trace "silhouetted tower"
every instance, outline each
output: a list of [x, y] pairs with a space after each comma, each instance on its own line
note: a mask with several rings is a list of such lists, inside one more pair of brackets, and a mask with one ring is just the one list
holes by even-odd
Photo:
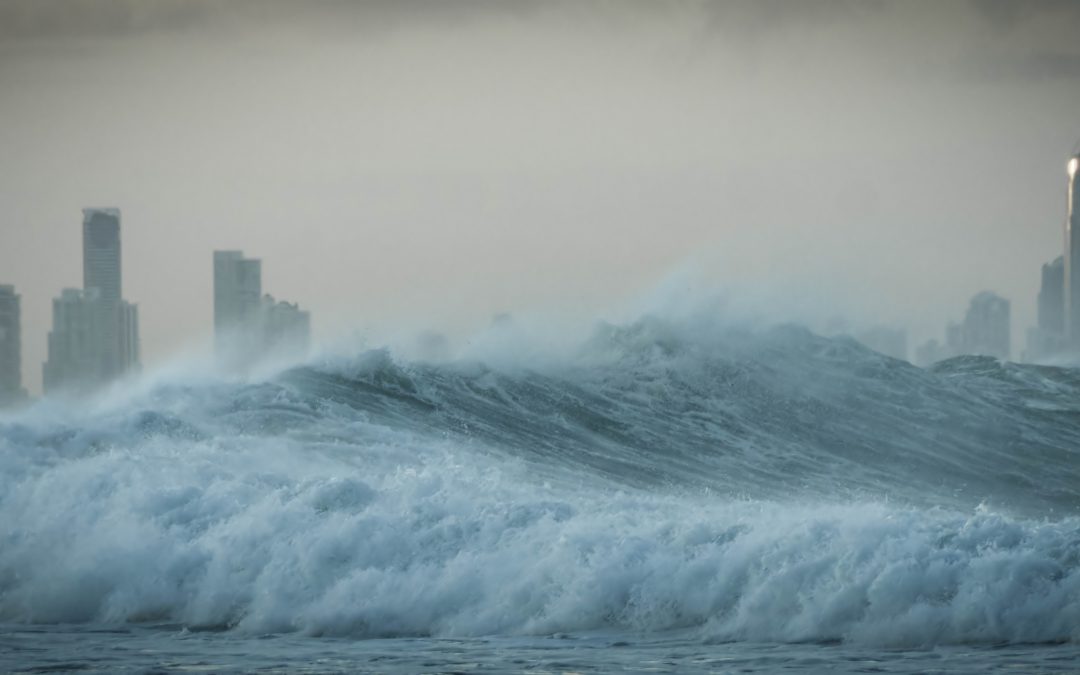
[[213, 258], [214, 274], [214, 314], [215, 350], [220, 359], [242, 363], [253, 359], [261, 347], [261, 341], [256, 334], [262, 300], [261, 271], [261, 260], [244, 258], [242, 251], [229, 250], [225, 251], [214, 251]]
[[1039, 329], [1048, 334], [1061, 335], [1064, 331], [1064, 256], [1060, 256], [1053, 261], [1042, 266], [1042, 277], [1040, 289], [1038, 296], [1037, 321]]
[[1068, 184], [1067, 191], [1065, 234], [1064, 304], [1065, 334], [1068, 347], [1072, 351], [1080, 351], [1080, 204], [1076, 203], [1080, 195], [1080, 153], [1070, 159], [1067, 165]]
[[21, 331], [20, 298], [12, 285], [0, 285], [0, 405], [22, 398], [23, 392], [21, 381]]
[[105, 380], [121, 375], [125, 369], [119, 342], [120, 305], [122, 294], [121, 244], [120, 231], [120, 210], [115, 208], [84, 208], [83, 213], [83, 258], [84, 290], [96, 289], [98, 301], [95, 306], [100, 314], [97, 323], [102, 332], [100, 361], [101, 377]]
[[122, 296], [121, 249], [120, 228], [120, 211], [115, 208], [85, 208], [83, 212], [83, 257], [84, 289], [98, 288], [101, 300], [105, 303], [119, 303]]

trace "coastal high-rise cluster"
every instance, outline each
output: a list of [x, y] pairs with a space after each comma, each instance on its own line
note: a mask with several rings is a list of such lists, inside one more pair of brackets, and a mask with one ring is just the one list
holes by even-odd
[[[86, 394], [140, 369], [139, 307], [123, 298], [121, 228], [121, 214], [118, 208], [88, 208], [83, 210], [82, 233], [83, 288], [65, 288], [52, 302], [52, 326], [47, 339], [47, 359], [42, 368], [44, 393]], [[310, 338], [310, 315], [294, 303], [281, 302], [262, 293], [261, 260], [244, 258], [240, 251], [215, 251], [214, 256], [214, 329], [217, 355], [224, 364], [243, 369], [266, 357], [293, 357], [307, 351]], [[21, 376], [22, 357], [21, 298], [13, 285], [0, 284], [0, 406], [15, 404], [27, 399]]]
[[[1075, 154], [1066, 162], [1066, 214], [1064, 226], [1064, 244], [1062, 254], [1042, 266], [1040, 289], [1037, 298], [1037, 323], [1027, 331], [1027, 348], [1022, 357], [1027, 361], [1066, 360], [1075, 361], [1080, 355], [1080, 203], [1080, 154]], [[963, 354], [983, 354], [1005, 359], [1010, 358], [1010, 310], [1008, 301], [992, 293], [984, 291], [973, 298], [964, 321], [947, 326], [944, 345], [933, 339], [916, 349], [915, 362], [920, 365], [927, 365], [943, 359]]]
[[[64, 288], [52, 304], [52, 329], [48, 335], [48, 357], [43, 366], [43, 387], [46, 394], [58, 391], [85, 393], [140, 368], [139, 308], [123, 298], [122, 289], [121, 214], [117, 208], [88, 208], [83, 210], [83, 289]], [[262, 260], [247, 257], [239, 250], [213, 251], [213, 320], [216, 357], [223, 366], [243, 372], [262, 359], [295, 356], [307, 351], [310, 339], [310, 315], [296, 304], [277, 300], [262, 289]], [[1080, 357], [1080, 153], [1067, 161], [1066, 212], [1063, 254], [1042, 266], [1041, 286], [1037, 299], [1037, 325], [1028, 330], [1026, 360]], [[922, 366], [963, 354], [987, 355], [1006, 360], [1011, 357], [1011, 302], [995, 293], [983, 290], [972, 298], [962, 321], [948, 324], [943, 342], [932, 339], [916, 348], [913, 361]], [[21, 298], [13, 285], [0, 284], [0, 407], [26, 399], [21, 376]], [[908, 358], [907, 332], [902, 328], [878, 326], [859, 333], [856, 338], [881, 353], [901, 359]]]

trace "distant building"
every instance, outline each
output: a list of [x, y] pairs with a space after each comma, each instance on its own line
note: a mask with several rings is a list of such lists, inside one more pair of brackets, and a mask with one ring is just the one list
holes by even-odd
[[961, 355], [986, 355], [1005, 360], [1010, 359], [1010, 336], [1011, 330], [1009, 301], [990, 291], [982, 291], [972, 298], [963, 321], [959, 323], [951, 322], [946, 326], [946, 335], [944, 344], [931, 339], [916, 350], [915, 363], [924, 367], [945, 359]]
[[122, 292], [121, 215], [117, 208], [88, 208], [83, 210], [83, 290], [65, 289], [53, 302], [53, 326], [48, 339], [48, 358], [43, 367], [44, 388], [46, 393], [60, 391], [87, 392], [112, 380], [139, 369], [140, 350], [137, 306], [124, 300]]
[[1064, 332], [1068, 350], [1080, 353], [1080, 206], [1077, 202], [1080, 198], [1080, 154], [1071, 158], [1067, 165], [1067, 181], [1064, 268]]
[[259, 341], [254, 333], [262, 303], [261, 260], [244, 258], [242, 251], [215, 251], [213, 255], [214, 290], [214, 315], [215, 349], [219, 358], [230, 362], [254, 360]]
[[82, 290], [69, 288], [62, 291], [61, 295], [53, 300], [52, 315], [52, 329], [48, 335], [47, 360], [43, 367], [43, 387], [46, 394], [62, 391], [77, 393], [85, 392], [104, 384], [108, 379], [109, 373], [102, 358], [105, 349], [104, 340], [102, 302], [99, 289]]
[[120, 211], [115, 208], [85, 208], [83, 212], [83, 265], [84, 289], [99, 288], [100, 299], [106, 304], [120, 302], [122, 295], [121, 243], [120, 232]]
[[305, 354], [309, 350], [310, 336], [310, 316], [308, 312], [300, 309], [298, 304], [275, 300], [270, 294], [263, 297], [262, 314], [262, 328], [266, 354], [299, 356]]
[[883, 326], [875, 326], [854, 336], [858, 341], [870, 348], [880, 353], [897, 359], [908, 360], [907, 331], [902, 328]]
[[1037, 306], [1037, 325], [1028, 331], [1025, 359], [1030, 360], [1043, 359], [1062, 352], [1066, 349], [1064, 330], [1065, 326], [1064, 280], [1065, 274], [1064, 256], [1060, 256], [1053, 261], [1042, 266], [1042, 277]]
[[120, 352], [120, 306], [122, 295], [122, 269], [121, 262], [120, 211], [115, 208], [85, 208], [83, 212], [83, 264], [84, 290], [97, 289], [98, 309], [102, 315], [98, 323], [103, 334], [101, 338], [101, 354], [103, 375], [106, 379], [122, 375], [125, 371], [124, 360]]
[[989, 291], [983, 291], [972, 298], [967, 313], [956, 337], [959, 342], [959, 354], [988, 355], [1007, 360], [1010, 356], [1010, 305], [1009, 301]]
[[244, 257], [242, 250], [214, 251], [214, 308], [215, 352], [224, 366], [242, 370], [262, 358], [270, 356], [296, 356], [306, 353], [310, 340], [310, 315], [296, 304], [276, 300], [271, 296], [262, 294], [262, 275], [261, 260]]
[[20, 298], [13, 285], [0, 285], [0, 407], [25, 398], [25, 392], [22, 387], [21, 376], [21, 315]]
[[1040, 290], [1038, 297], [1037, 319], [1039, 328], [1049, 333], [1063, 334], [1065, 325], [1064, 308], [1064, 288], [1065, 268], [1063, 256], [1058, 256], [1055, 260], [1042, 266], [1042, 276]]
[[138, 306], [126, 301], [121, 301], [118, 310], [118, 345], [119, 365], [122, 373], [137, 371], [141, 368], [141, 347], [139, 335]]

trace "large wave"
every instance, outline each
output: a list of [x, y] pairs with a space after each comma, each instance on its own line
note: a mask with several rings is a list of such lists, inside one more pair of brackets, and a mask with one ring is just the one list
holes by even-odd
[[48, 401], [0, 423], [0, 622], [161, 622], [253, 632], [297, 631], [358, 636], [532, 634], [597, 630], [641, 631], [690, 630], [716, 640], [837, 640], [896, 645], [972, 642], [1038, 642], [1080, 640], [1080, 477], [1076, 463], [1080, 423], [1080, 379], [1076, 371], [961, 357], [926, 371], [875, 353], [847, 339], [826, 339], [791, 325], [764, 331], [712, 330], [646, 318], [626, 327], [605, 326], [571, 357], [518, 366], [403, 361], [384, 351], [292, 369], [260, 382], [165, 383], [107, 404], [82, 409]]

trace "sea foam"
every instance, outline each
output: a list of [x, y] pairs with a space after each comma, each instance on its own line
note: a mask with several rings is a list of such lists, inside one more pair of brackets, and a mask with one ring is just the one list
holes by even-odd
[[[1071, 451], [1054, 443], [1075, 433], [1072, 415], [1023, 404], [1032, 397], [1067, 401], [1070, 374], [962, 362], [928, 373], [850, 345], [787, 330], [759, 339], [755, 348], [709, 352], [675, 339], [627, 346], [624, 334], [561, 371], [493, 370], [478, 364], [433, 366], [398, 362], [385, 353], [368, 354], [348, 367], [308, 367], [263, 382], [162, 386], [93, 412], [46, 403], [0, 424], [0, 622], [162, 622], [256, 634], [287, 631], [356, 637], [517, 635], [609, 631], [689, 631], [707, 640], [832, 641], [894, 646], [973, 643], [1076, 641], [1080, 636], [1080, 524], [1068, 487], [1038, 484], [1039, 471], [1070, 472]], [[1016, 429], [1045, 429], [1032, 443], [1048, 468], [1005, 457], [1006, 483], [1034, 492], [1035, 500], [1008, 493], [992, 504], [975, 500], [995, 487], [994, 466], [961, 466], [976, 441], [966, 421], [999, 409], [1013, 411]], [[882, 475], [882, 451], [868, 439], [897, 427], [896, 398], [937, 402], [947, 425], [928, 420], [929, 429], [951, 431], [956, 453], [935, 458], [918, 445], [926, 428], [886, 442], [911, 454], [887, 459], [896, 476]], [[879, 399], [836, 419], [827, 417], [854, 405], [851, 392], [877, 391]], [[1011, 448], [988, 443], [983, 463], [998, 462]], [[828, 479], [866, 489], [828, 492]], [[796, 444], [805, 429], [836, 428]], [[847, 439], [851, 447], [828, 448], [834, 438]], [[1040, 502], [1057, 510], [1031, 513]]]

